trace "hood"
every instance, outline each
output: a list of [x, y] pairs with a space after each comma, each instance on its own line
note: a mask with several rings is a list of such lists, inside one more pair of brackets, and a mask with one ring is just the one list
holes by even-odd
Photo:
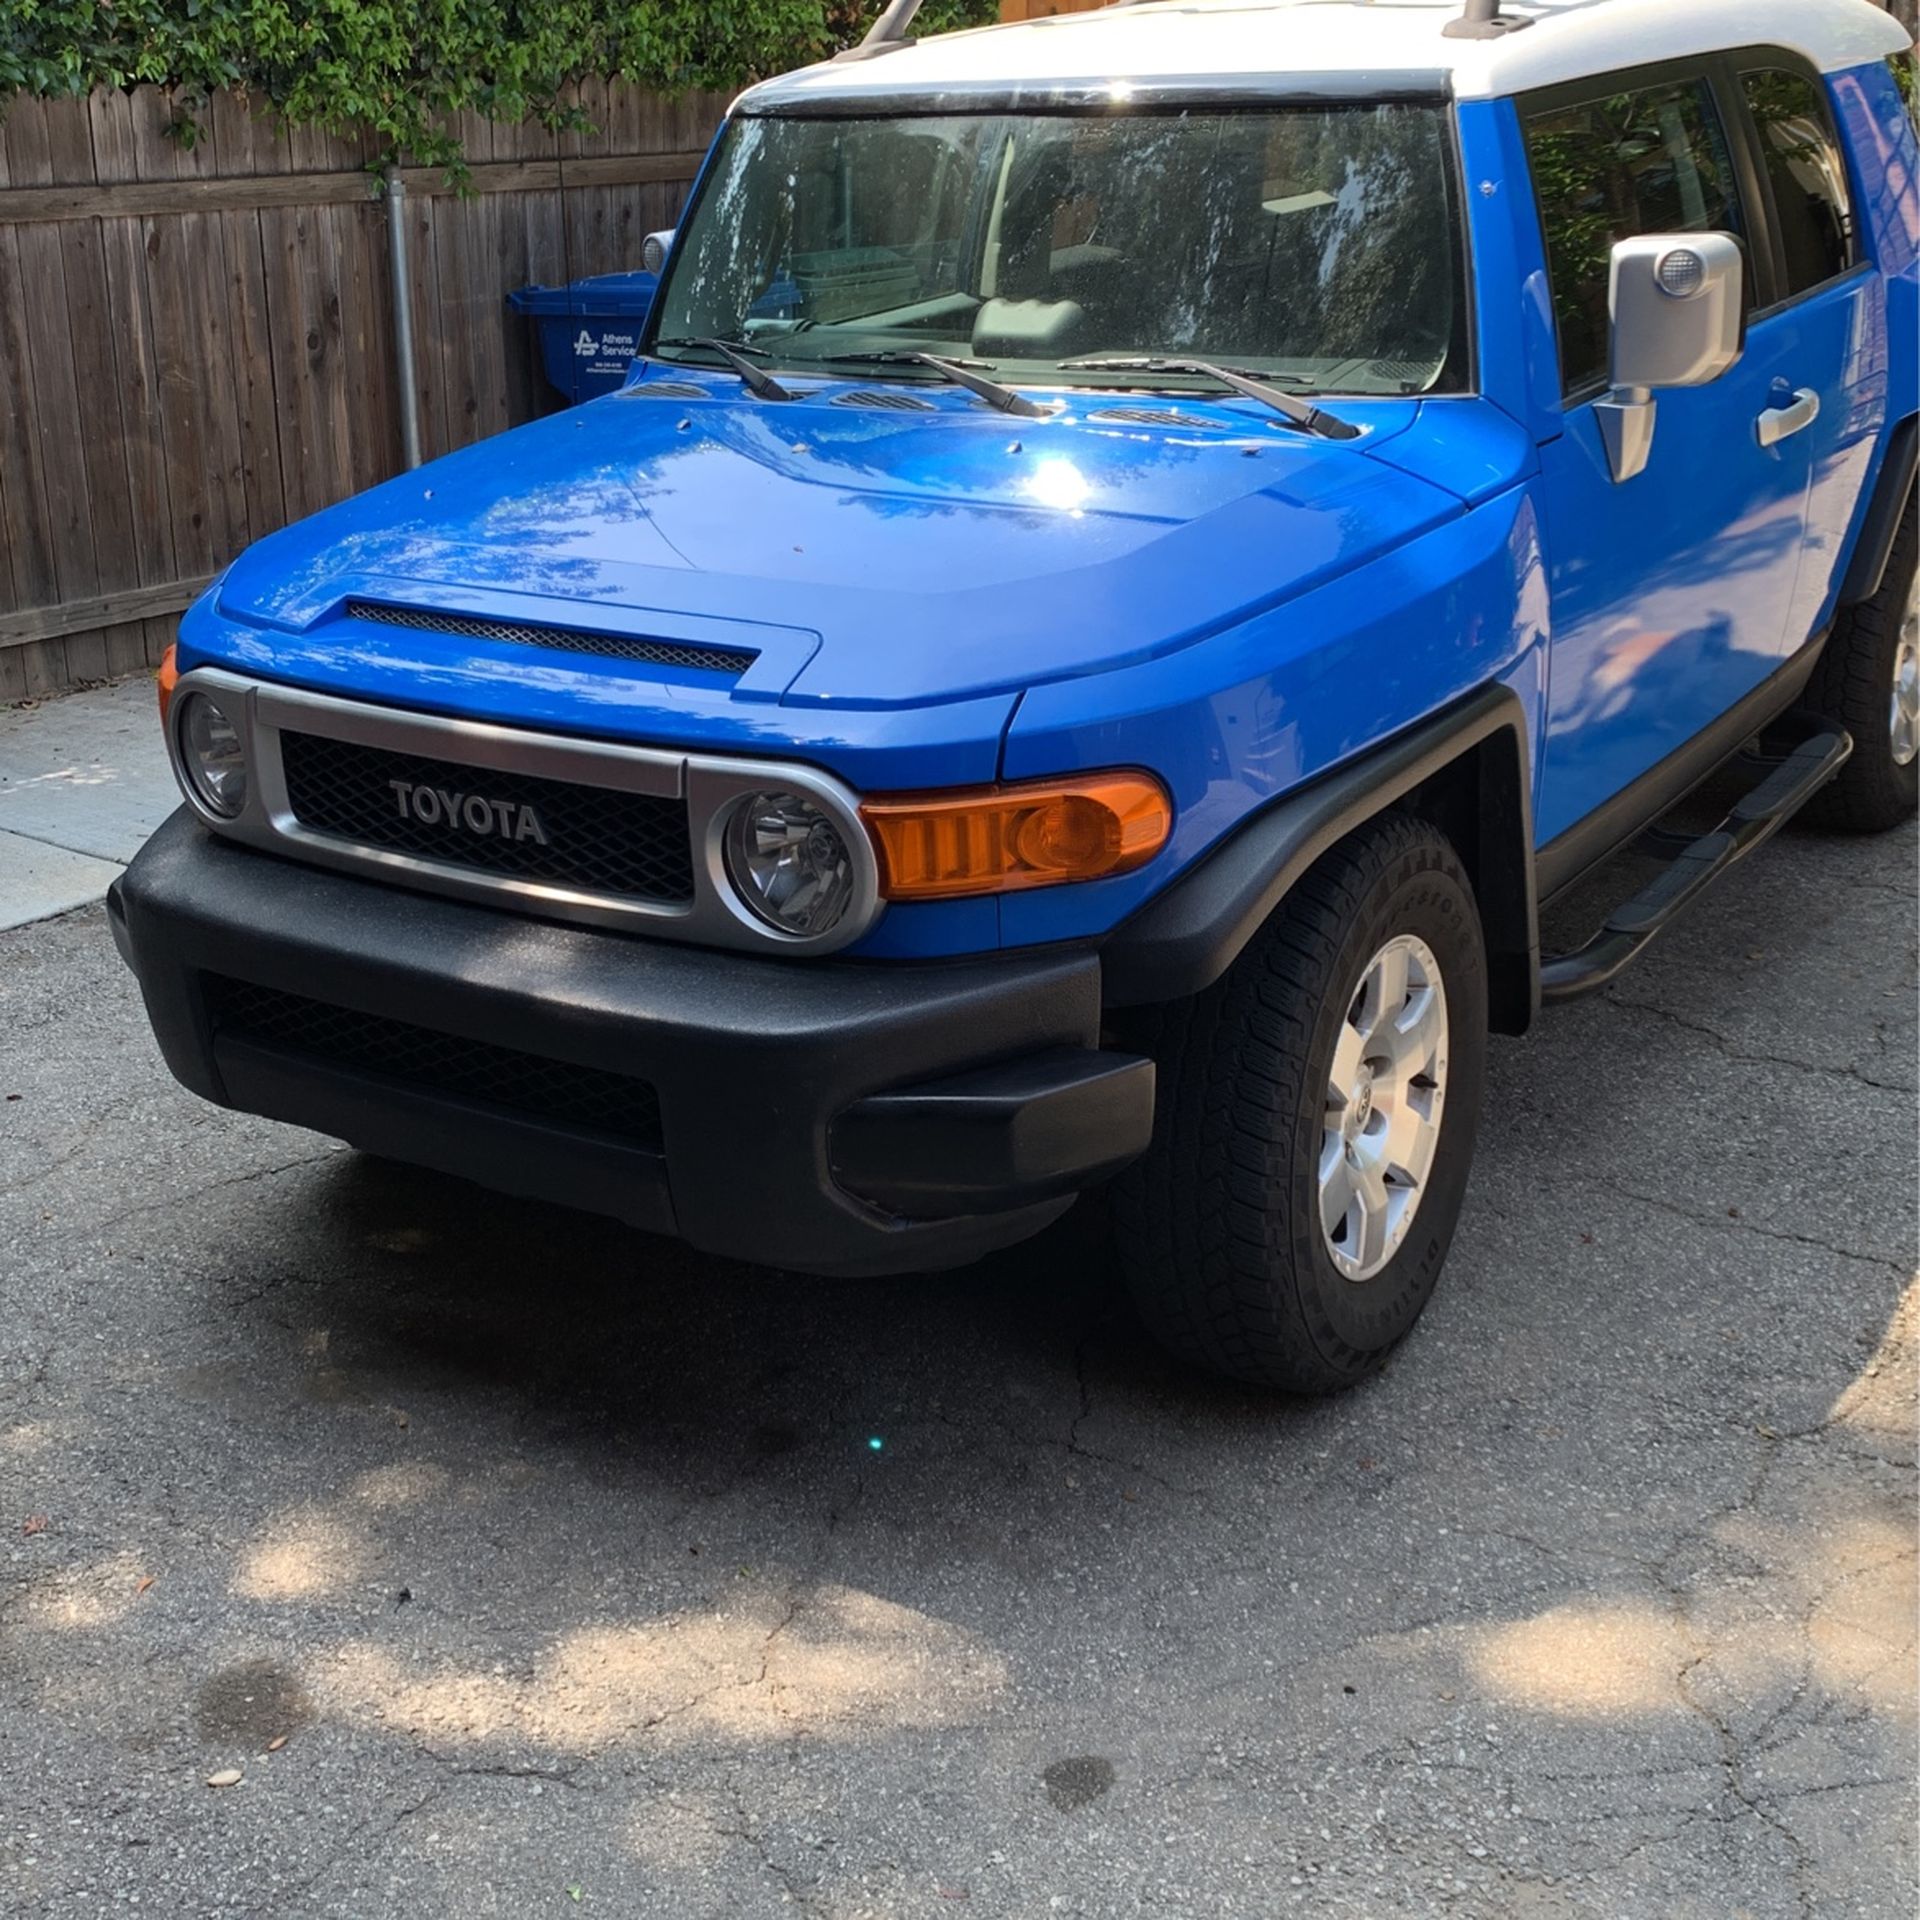
[[[347, 610], [354, 601], [730, 646], [756, 658], [720, 700], [886, 709], [995, 695], [1172, 651], [1314, 586], [1462, 511], [1460, 495], [1419, 472], [1444, 463], [1391, 464], [1394, 444], [1434, 405], [1406, 399], [1341, 403], [1364, 434], [1348, 442], [1310, 438], [1255, 404], [1189, 395], [1070, 394], [1063, 412], [1039, 421], [998, 415], [957, 389], [836, 382], [791, 405], [754, 402], [727, 377], [681, 369], [447, 457], [257, 543], [225, 575], [217, 612], [256, 630], [245, 650], [251, 663], [339, 685], [338, 663], [399, 645], [445, 689], [464, 675], [510, 676], [530, 659], [528, 648], [370, 625]], [[657, 669], [567, 655], [571, 670], [657, 679]]]

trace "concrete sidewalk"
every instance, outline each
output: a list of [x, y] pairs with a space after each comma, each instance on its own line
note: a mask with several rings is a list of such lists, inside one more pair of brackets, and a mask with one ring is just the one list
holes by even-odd
[[30, 706], [0, 708], [0, 929], [48, 918], [97, 900], [153, 829], [180, 803], [162, 742], [152, 678], [144, 673], [114, 684]]

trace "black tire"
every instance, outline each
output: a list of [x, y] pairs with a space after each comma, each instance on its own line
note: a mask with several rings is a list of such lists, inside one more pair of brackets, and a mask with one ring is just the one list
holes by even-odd
[[1896, 665], [1920, 559], [1920, 506], [1910, 499], [1877, 594], [1841, 613], [1807, 688], [1804, 704], [1812, 711], [1847, 728], [1855, 741], [1852, 755], [1835, 779], [1808, 803], [1801, 817], [1815, 826], [1854, 832], [1883, 831], [1914, 815], [1920, 800], [1920, 756], [1899, 765], [1888, 720]]
[[[1244, 1382], [1307, 1394], [1342, 1390], [1373, 1372], [1416, 1323], [1440, 1275], [1464, 1196], [1484, 1082], [1487, 1021], [1486, 955], [1477, 904], [1463, 867], [1448, 840], [1424, 821], [1388, 814], [1339, 844], [1303, 879], [1223, 979], [1196, 999], [1157, 1011], [1148, 1039], [1160, 1077], [1154, 1137], [1147, 1154], [1113, 1183], [1112, 1207], [1120, 1265], [1146, 1327], [1178, 1358]], [[1398, 934], [1417, 935], [1439, 963], [1449, 1039], [1437, 1148], [1406, 1237], [1371, 1279], [1349, 1280], [1335, 1266], [1320, 1222], [1319, 1170], [1335, 1044], [1369, 962]]]

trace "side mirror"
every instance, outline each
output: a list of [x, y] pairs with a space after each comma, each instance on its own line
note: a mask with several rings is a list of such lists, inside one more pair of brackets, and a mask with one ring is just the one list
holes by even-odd
[[641, 263], [643, 270], [657, 275], [661, 272], [678, 230], [668, 229], [649, 233], [644, 237], [641, 250]]
[[1743, 342], [1743, 257], [1737, 240], [1724, 233], [1637, 236], [1617, 243], [1612, 250], [1609, 295], [1611, 393], [1594, 405], [1615, 482], [1629, 480], [1646, 466], [1655, 424], [1654, 388], [1699, 386], [1717, 379], [1739, 357]]

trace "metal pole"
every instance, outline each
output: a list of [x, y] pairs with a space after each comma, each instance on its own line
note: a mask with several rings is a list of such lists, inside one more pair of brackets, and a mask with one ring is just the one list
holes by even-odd
[[401, 404], [400, 409], [404, 459], [407, 469], [420, 467], [422, 460], [411, 307], [411, 279], [406, 227], [406, 189], [399, 168], [389, 166], [384, 175], [388, 215], [393, 308], [393, 344]]

